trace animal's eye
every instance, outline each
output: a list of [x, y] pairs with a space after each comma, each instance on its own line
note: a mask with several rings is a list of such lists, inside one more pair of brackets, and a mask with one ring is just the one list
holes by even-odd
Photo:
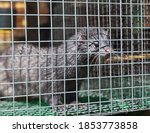
[[96, 46], [94, 47], [99, 47], [99, 41], [95, 41], [92, 43]]

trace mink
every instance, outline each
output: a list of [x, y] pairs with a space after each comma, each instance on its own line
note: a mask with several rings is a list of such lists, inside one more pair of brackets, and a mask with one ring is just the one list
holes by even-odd
[[[102, 28], [92, 28], [83, 28], [77, 31], [75, 35], [71, 36], [68, 40], [64, 40], [62, 44], [56, 47], [55, 46], [39, 47], [37, 45], [27, 44], [16, 44], [12, 47], [11, 47], [4, 51], [0, 57], [0, 99], [5, 99], [12, 98], [17, 99], [25, 97], [29, 99], [40, 98], [46, 101], [51, 106], [62, 104], [62, 97], [64, 97], [64, 102], [68, 104], [72, 102], [77, 100], [76, 97], [76, 93], [80, 87], [83, 79], [89, 76], [89, 72], [96, 72], [94, 67], [89, 68], [90, 64], [94, 64], [98, 63], [99, 57], [101, 58], [114, 51], [111, 48], [109, 39], [108, 32]], [[89, 70], [91, 69], [95, 71]]]

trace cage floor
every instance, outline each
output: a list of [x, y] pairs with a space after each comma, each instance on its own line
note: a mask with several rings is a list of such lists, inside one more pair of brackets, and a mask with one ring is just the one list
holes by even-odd
[[48, 107], [48, 105], [43, 102], [39, 105], [39, 101], [34, 101], [26, 103], [25, 101], [21, 101], [17, 102], [18, 101], [13, 102], [7, 101], [1, 101], [0, 108], [0, 116], [62, 116], [66, 115], [70, 116], [77, 115], [107, 115], [117, 113], [133, 111], [142, 110], [150, 108], [150, 98], [140, 99], [140, 98], [135, 99], [123, 100], [117, 99], [109, 100], [105, 98], [101, 99], [101, 103], [99, 102], [98, 101], [99, 97], [91, 97], [87, 99], [91, 99], [90, 100], [89, 104], [85, 102], [87, 98], [88, 97], [83, 97], [79, 99], [82, 103], [81, 103], [77, 105], [69, 105], [56, 107], [50, 108], [52, 107]]
[[[150, 109], [150, 75], [149, 75], [142, 78], [146, 80], [141, 80], [141, 76], [138, 76], [134, 78], [134, 80], [129, 77], [122, 77], [122, 82], [120, 82], [120, 78], [102, 79], [101, 79], [100, 83], [104, 83], [100, 86], [104, 89], [99, 89], [99, 80], [94, 80], [97, 87], [92, 88], [92, 85], [88, 86], [86, 86], [87, 84], [86, 80], [78, 93], [79, 98], [78, 96], [79, 104], [75, 103], [71, 105], [63, 105], [55, 107], [49, 107], [45, 102], [37, 100], [27, 101], [0, 101], [0, 116], [26, 116], [24, 115], [33, 116], [54, 116], [75, 115], [108, 115], [110, 114], [134, 111]], [[90, 90], [85, 88], [89, 87], [91, 89]], [[112, 83], [110, 88], [110, 84], [110, 81]], [[135, 82], [130, 82], [133, 80]], [[92, 79], [91, 82], [93, 82]]]

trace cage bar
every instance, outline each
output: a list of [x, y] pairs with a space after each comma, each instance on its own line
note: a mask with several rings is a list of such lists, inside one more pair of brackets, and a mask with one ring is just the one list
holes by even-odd
[[55, 115], [110, 115], [142, 110], [149, 110], [150, 106], [150, 62], [149, 43], [150, 39], [149, 32], [149, 17], [150, 13], [149, 8], [149, 0], [61, 0], [2, 0], [0, 3], [0, 115], [36, 115], [40, 116]]

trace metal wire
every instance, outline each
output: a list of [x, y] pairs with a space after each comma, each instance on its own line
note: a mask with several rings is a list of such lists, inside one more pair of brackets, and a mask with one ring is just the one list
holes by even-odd
[[[130, 111], [145, 110], [150, 108], [150, 68], [149, 43], [150, 39], [149, 34], [149, 16], [150, 12], [149, 7], [149, 0], [62, 0], [2, 0], [0, 3], [0, 16], [7, 19], [0, 19], [0, 101], [0, 115], [88, 115], [94, 115], [113, 114]], [[84, 51], [80, 52], [79, 43], [86, 43], [89, 51], [91, 48], [90, 42], [91, 36], [91, 29], [97, 29], [99, 36], [99, 45], [102, 41], [104, 44], [102, 29], [109, 31], [109, 36], [110, 48], [114, 50], [102, 58], [100, 51], [93, 51], [90, 53]], [[92, 55], [98, 54], [97, 58], [95, 63], [91, 62]], [[87, 58], [85, 62], [78, 59], [82, 56]], [[86, 37], [79, 32], [85, 30]], [[10, 20], [11, 26], [8, 25]], [[85, 72], [87, 76], [83, 76]], [[73, 42], [74, 47], [71, 47]], [[70, 101], [74, 98], [75, 101]], [[8, 23], [7, 26], [3, 24]], [[61, 85], [61, 91], [59, 89]]]

